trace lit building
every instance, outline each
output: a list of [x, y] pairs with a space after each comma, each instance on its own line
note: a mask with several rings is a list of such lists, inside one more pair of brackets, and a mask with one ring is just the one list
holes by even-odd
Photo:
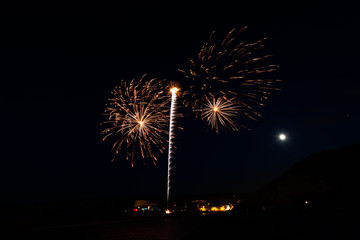
[[196, 203], [197, 210], [203, 212], [223, 212], [230, 211], [232, 210], [234, 206], [233, 205], [229, 203], [225, 204], [213, 204], [204, 200], [194, 200], [196, 201], [192, 201], [192, 203]]
[[136, 212], [154, 211], [160, 211], [160, 210], [157, 204], [151, 201], [147, 200], [135, 200], [134, 202], [133, 211]]

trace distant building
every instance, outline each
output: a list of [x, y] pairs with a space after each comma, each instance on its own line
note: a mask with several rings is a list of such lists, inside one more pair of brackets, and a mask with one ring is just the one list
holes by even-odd
[[134, 201], [133, 210], [134, 212], [138, 212], [153, 211], [160, 211], [160, 209], [157, 203], [149, 200], [136, 200]]
[[204, 200], [193, 200], [195, 201], [191, 201], [191, 203], [194, 207], [195, 204], [197, 210], [203, 212], [223, 212], [232, 210], [234, 206], [232, 205], [234, 204], [228, 203], [216, 204], [208, 202]]

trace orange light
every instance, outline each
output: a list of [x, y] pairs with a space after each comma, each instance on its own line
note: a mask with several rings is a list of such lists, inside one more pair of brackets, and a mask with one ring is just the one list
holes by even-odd
[[171, 214], [172, 213], [171, 210], [167, 209], [165, 210], [165, 214]]
[[215, 112], [217, 112], [219, 110], [218, 107], [214, 107], [213, 110]]
[[144, 122], [142, 121], [137, 122], [140, 124], [140, 127], [143, 127]]
[[211, 211], [215, 212], [219, 211], [219, 208], [217, 207], [213, 207], [212, 206]]
[[206, 206], [202, 206], [198, 209], [201, 211], [203, 212], [208, 210], [204, 207]]
[[172, 87], [170, 90], [170, 92], [173, 94], [177, 94], [175, 93], [179, 91], [179, 88], [175, 87]]

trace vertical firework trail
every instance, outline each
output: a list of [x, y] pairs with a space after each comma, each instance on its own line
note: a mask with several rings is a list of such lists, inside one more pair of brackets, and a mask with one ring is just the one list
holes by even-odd
[[173, 149], [173, 144], [172, 140], [174, 137], [173, 131], [174, 127], [174, 121], [176, 110], [175, 112], [176, 104], [176, 93], [179, 89], [175, 87], [173, 87], [170, 89], [171, 95], [172, 93], [171, 102], [170, 118], [169, 131], [169, 138], [168, 157], [168, 164], [167, 183], [167, 204], [169, 204], [170, 192], [170, 188], [171, 170], [171, 164]]

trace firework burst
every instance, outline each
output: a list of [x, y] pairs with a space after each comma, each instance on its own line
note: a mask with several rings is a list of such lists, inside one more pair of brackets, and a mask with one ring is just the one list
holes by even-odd
[[169, 124], [169, 99], [163, 88], [165, 81], [154, 78], [149, 80], [145, 75], [138, 80], [134, 79], [128, 83], [122, 80], [120, 85], [114, 89], [104, 112], [108, 120], [101, 124], [108, 126], [101, 132], [104, 136], [103, 140], [111, 137], [115, 138], [114, 143], [112, 148], [114, 152], [112, 162], [119, 153], [122, 148], [125, 151], [126, 159], [131, 161], [131, 165], [134, 165], [135, 156], [141, 156], [142, 159], [149, 158], [156, 164], [157, 159], [156, 152], [163, 153], [165, 149], [164, 142], [166, 142], [167, 128]]
[[[190, 67], [185, 70], [179, 69], [185, 76], [190, 86], [184, 93], [185, 97], [184, 104], [192, 107], [199, 117], [208, 122], [208, 124], [218, 132], [219, 128], [217, 123], [237, 131], [237, 125], [233, 119], [240, 114], [246, 118], [255, 119], [262, 115], [255, 110], [257, 105], [263, 106], [264, 102], [274, 90], [278, 90], [273, 86], [275, 82], [268, 74], [276, 70], [279, 66], [268, 63], [269, 55], [263, 54], [261, 50], [264, 46], [264, 42], [266, 38], [253, 42], [249, 42], [241, 41], [238, 36], [247, 28], [245, 27], [239, 30], [234, 29], [229, 32], [223, 40], [218, 43], [214, 40], [215, 31], [211, 34], [209, 40], [202, 48], [195, 59], [190, 60]], [[217, 112], [207, 111], [217, 103], [223, 103], [227, 106], [230, 104], [231, 107], [225, 107], [223, 113], [226, 112], [226, 116]], [[222, 97], [214, 99], [217, 94]]]
[[238, 116], [240, 111], [240, 107], [237, 103], [236, 99], [234, 98], [229, 99], [224, 96], [220, 97], [211, 96], [209, 97], [205, 96], [204, 98], [205, 102], [201, 104], [204, 106], [200, 109], [195, 110], [199, 111], [201, 119], [205, 121], [210, 127], [218, 133], [220, 129], [220, 125], [227, 129], [229, 128], [235, 131], [239, 131], [235, 120]]

